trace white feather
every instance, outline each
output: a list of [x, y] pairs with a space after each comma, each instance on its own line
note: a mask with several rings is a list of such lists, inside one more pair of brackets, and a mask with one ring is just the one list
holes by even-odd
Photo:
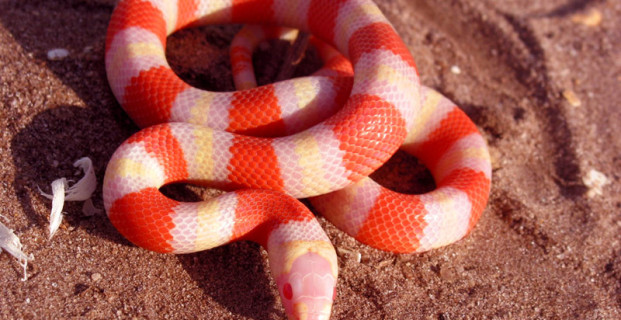
[[[53, 236], [58, 229], [62, 221], [62, 210], [65, 201], [84, 201], [89, 200], [97, 186], [97, 182], [91, 159], [86, 156], [73, 163], [74, 167], [78, 167], [84, 172], [84, 176], [77, 182], [69, 187], [66, 178], [61, 178], [53, 181], [51, 185], [52, 187], [52, 195], [39, 191], [45, 197], [52, 200], [52, 207], [50, 216], [49, 239]], [[93, 206], [91, 201], [89, 209], [92, 212], [99, 210]]]
[[27, 281], [27, 264], [29, 260], [33, 260], [34, 258], [33, 254], [28, 255], [22, 251], [22, 245], [19, 238], [14, 234], [13, 230], [7, 227], [0, 222], [0, 253], [3, 249], [17, 259], [23, 268], [24, 272], [24, 276], [21, 281]]

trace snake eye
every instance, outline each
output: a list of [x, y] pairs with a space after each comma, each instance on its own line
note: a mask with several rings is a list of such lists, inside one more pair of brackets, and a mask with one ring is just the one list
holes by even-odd
[[283, 287], [283, 295], [287, 300], [291, 300], [293, 295], [292, 288], [291, 284], [287, 282]]

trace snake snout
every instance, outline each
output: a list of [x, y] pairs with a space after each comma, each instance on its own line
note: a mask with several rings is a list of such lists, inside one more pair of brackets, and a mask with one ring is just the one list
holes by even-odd
[[335, 294], [336, 277], [332, 274], [332, 269], [328, 261], [323, 257], [315, 253], [309, 252], [300, 256], [293, 263], [289, 272], [280, 276], [277, 282], [284, 307], [290, 319], [303, 320], [316, 320], [329, 318], [332, 305]]

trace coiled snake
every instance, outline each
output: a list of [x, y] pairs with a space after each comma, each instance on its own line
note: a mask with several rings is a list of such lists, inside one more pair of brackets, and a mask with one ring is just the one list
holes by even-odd
[[[255, 240], [267, 249], [272, 273], [288, 316], [292, 319], [329, 319], [338, 274], [335, 250], [311, 212], [295, 198], [310, 198], [314, 207], [337, 226], [368, 245], [395, 252], [419, 252], [450, 243], [462, 238], [475, 224], [485, 206], [490, 188], [491, 167], [486, 144], [472, 122], [454, 104], [432, 90], [420, 87], [416, 66], [407, 48], [375, 4], [369, 0], [122, 0], [114, 11], [107, 34], [105, 59], [108, 79], [115, 97], [134, 121], [144, 128], [119, 146], [109, 162], [104, 179], [104, 205], [114, 226], [134, 244], [157, 252], [186, 253], [208, 249], [237, 240]], [[208, 92], [191, 87], [174, 75], [165, 58], [166, 36], [181, 28], [220, 23], [276, 24], [302, 29], [336, 48], [350, 61], [354, 72], [328, 66], [316, 76], [288, 80], [233, 92]], [[366, 177], [401, 148], [419, 158], [433, 174], [438, 189], [424, 195], [404, 195], [385, 189]], [[213, 186], [233, 191], [206, 202], [183, 203], [168, 198], [159, 191], [160, 186], [179, 182]], [[329, 112], [335, 113], [318, 123]]]

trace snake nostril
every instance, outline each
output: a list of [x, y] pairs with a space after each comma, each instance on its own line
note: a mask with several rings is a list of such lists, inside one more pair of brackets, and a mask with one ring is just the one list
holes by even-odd
[[283, 287], [283, 297], [287, 299], [287, 300], [291, 300], [293, 295], [292, 288], [291, 284], [290, 283], [286, 283]]

